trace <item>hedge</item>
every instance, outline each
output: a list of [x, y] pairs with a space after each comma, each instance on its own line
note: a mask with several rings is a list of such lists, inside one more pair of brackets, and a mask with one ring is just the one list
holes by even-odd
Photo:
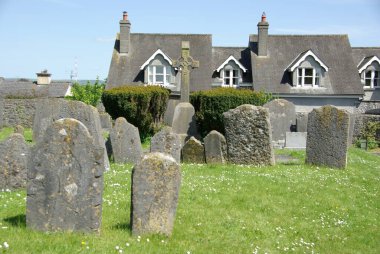
[[267, 94], [263, 92], [256, 92], [252, 90], [245, 89], [223, 88], [217, 88], [212, 90], [193, 92], [190, 97], [190, 100], [195, 109], [197, 124], [202, 137], [206, 136], [211, 130], [216, 130], [224, 135], [224, 126], [222, 114], [230, 109], [232, 109], [244, 104], [250, 104], [258, 106], [262, 106], [273, 98], [271, 94]]
[[153, 135], [156, 129], [161, 125], [169, 97], [169, 92], [167, 89], [157, 86], [128, 86], [119, 87], [104, 91], [102, 97], [102, 101], [106, 110], [114, 120], [119, 117], [124, 117], [130, 123], [138, 127], [140, 133], [140, 137], [142, 141]]

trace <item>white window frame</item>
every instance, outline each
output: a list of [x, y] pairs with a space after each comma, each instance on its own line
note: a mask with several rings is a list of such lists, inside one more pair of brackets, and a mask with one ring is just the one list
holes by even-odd
[[[296, 70], [296, 75], [297, 85], [298, 87], [302, 87], [313, 88], [320, 87], [320, 75], [315, 68], [307, 67], [298, 67]], [[312, 69], [312, 76], [306, 76], [305, 74], [305, 70], [307, 69]], [[305, 84], [305, 78], [312, 78], [312, 84]], [[300, 76], [300, 72], [301, 70], [301, 74]], [[301, 78], [301, 83], [300, 81]]]
[[[230, 68], [226, 69], [225, 67], [222, 72], [222, 78], [223, 82], [222, 86], [225, 87], [237, 87], [240, 85], [241, 75], [240, 69], [236, 68]], [[237, 76], [234, 76], [234, 72], [238, 73], [237, 74]], [[228, 70], [229, 74], [228, 77], [226, 74]], [[229, 82], [229, 84], [227, 84], [226, 80], [230, 81]], [[236, 84], [232, 83], [235, 81], [233, 80], [236, 80]]]
[[[168, 68], [171, 68], [171, 66], [161, 65], [149, 65], [147, 66], [148, 70], [148, 84], [155, 84], [170, 85], [170, 81], [172, 73], [172, 71]], [[157, 74], [157, 67], [162, 67], [163, 69], [163, 74]], [[157, 77], [158, 75], [163, 76], [163, 81], [157, 81]]]
[[[361, 77], [363, 85], [364, 83], [364, 88], [370, 88], [375, 89], [373, 88], [379, 89], [380, 87], [380, 70], [376, 70], [378, 69], [374, 70], [365, 70], [363, 71]], [[368, 80], [370, 81], [370, 85], [367, 85], [366, 82]], [[370, 73], [370, 77], [366, 77], [367, 72], [368, 73]], [[377, 72], [377, 77], [375, 77], [376, 75]]]

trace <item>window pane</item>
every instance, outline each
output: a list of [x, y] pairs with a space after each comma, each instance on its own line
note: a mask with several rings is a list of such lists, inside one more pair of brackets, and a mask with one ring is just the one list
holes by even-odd
[[149, 75], [148, 78], [148, 83], [153, 83], [153, 75]]
[[229, 70], [225, 70], [225, 77], [230, 77], [231, 73], [231, 71]]
[[319, 82], [319, 77], [316, 77], [315, 80], [315, 85], [319, 86], [320, 85]]
[[304, 84], [307, 85], [312, 85], [313, 78], [311, 77], [305, 77], [304, 80]]
[[238, 85], [238, 78], [233, 78], [233, 85]]
[[162, 66], [155, 66], [156, 68], [156, 74], [163, 74], [164, 70], [164, 67]]
[[233, 76], [235, 77], [239, 77], [239, 70], [233, 70]]
[[374, 86], [380, 86], [380, 79], [374, 79]]
[[366, 86], [370, 86], [371, 84], [371, 79], [365, 79], [365, 84]]
[[163, 83], [164, 81], [164, 76], [162, 75], [156, 75], [156, 82], [158, 82]]
[[166, 75], [166, 83], [170, 83], [170, 78], [171, 76], [170, 75]]
[[299, 77], [298, 80], [298, 85], [302, 85], [302, 77]]
[[367, 78], [371, 78], [371, 71], [367, 71], [365, 74], [366, 79]]
[[230, 79], [228, 78], [225, 79], [225, 84], [228, 85], [230, 84]]
[[309, 68], [305, 68], [305, 76], [313, 76], [313, 69]]
[[153, 66], [149, 66], [148, 69], [148, 71], [151, 75], [153, 72]]
[[375, 78], [379, 78], [379, 71], [375, 71]]
[[302, 68], [299, 68], [298, 71], [298, 75], [301, 76], [302, 76]]

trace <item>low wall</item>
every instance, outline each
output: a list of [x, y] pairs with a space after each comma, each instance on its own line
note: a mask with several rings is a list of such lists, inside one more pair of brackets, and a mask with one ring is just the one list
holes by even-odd
[[353, 142], [360, 138], [360, 134], [363, 128], [365, 128], [366, 124], [369, 122], [380, 122], [380, 115], [374, 115], [360, 114], [356, 114], [355, 117], [355, 121], [353, 133]]

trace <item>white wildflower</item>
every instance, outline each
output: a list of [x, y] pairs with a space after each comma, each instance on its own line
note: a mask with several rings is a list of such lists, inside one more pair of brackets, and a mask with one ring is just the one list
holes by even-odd
[[6, 242], [3, 243], [4, 247], [4, 248], [8, 249], [9, 247], [8, 243]]

